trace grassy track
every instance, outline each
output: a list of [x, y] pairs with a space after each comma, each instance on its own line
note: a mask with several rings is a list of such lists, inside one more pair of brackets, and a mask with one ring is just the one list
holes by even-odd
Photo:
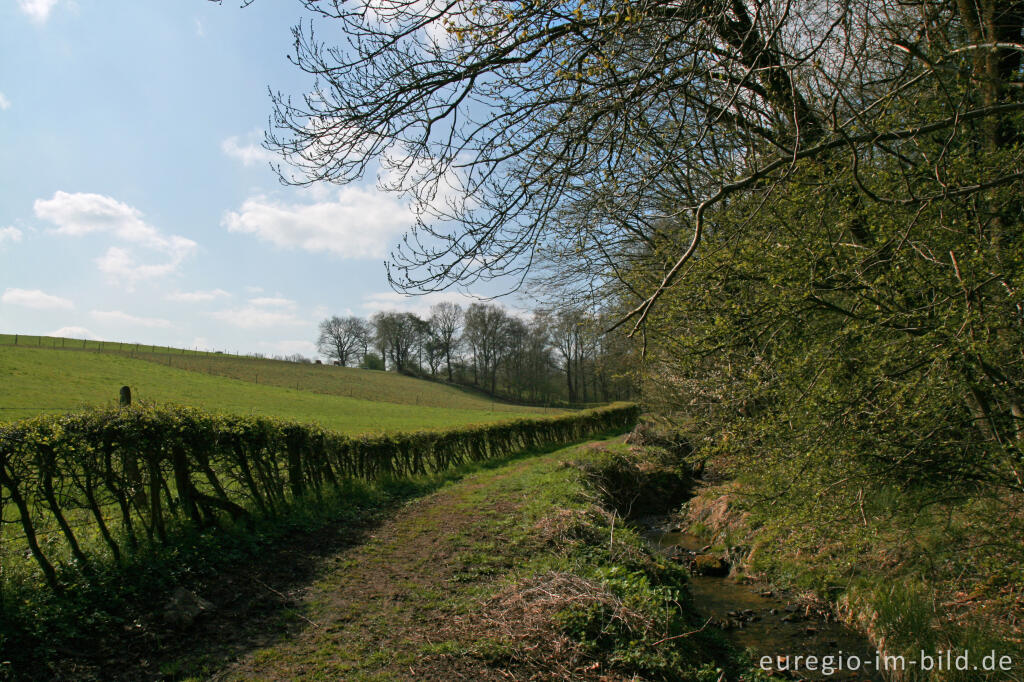
[[[238, 366], [265, 372], [277, 385], [258, 384], [215, 374], [205, 374], [117, 353], [58, 350], [20, 345], [0, 345], [0, 420], [9, 421], [45, 413], [64, 412], [113, 402], [121, 385], [131, 385], [136, 400], [179, 403], [222, 412], [263, 415], [304, 422], [316, 422], [334, 430], [349, 434], [447, 427], [461, 424], [490, 422], [538, 412], [533, 409], [491, 403], [442, 385], [384, 373], [238, 358], [225, 358], [227, 368]], [[302, 384], [312, 384], [319, 379], [319, 393]], [[337, 381], [329, 391], [328, 372]], [[357, 397], [345, 397], [346, 390]], [[220, 356], [207, 355], [219, 362]]]
[[[290, 534], [283, 545], [261, 551], [264, 561], [199, 573], [184, 580], [186, 587], [210, 601], [210, 612], [185, 628], [163, 624], [160, 610], [129, 615], [133, 626], [104, 639], [99, 654], [91, 649], [64, 659], [60, 672], [72, 671], [81, 679], [197, 679], [420, 680], [618, 680], [653, 679], [704, 682], [740, 678], [746, 665], [715, 632], [703, 629], [686, 595], [686, 572], [681, 566], [652, 553], [639, 536], [599, 504], [576, 463], [599, 461], [626, 448], [620, 438], [469, 467], [437, 476], [386, 483], [389, 492], [377, 502], [371, 490], [345, 495], [368, 504], [360, 522], [328, 523], [311, 532]], [[396, 509], [383, 501], [431, 492]]]
[[[391, 680], [631, 680], [635, 679], [714, 680], [735, 663], [712, 632], [666, 642], [661, 640], [696, 628], [686, 595], [686, 572], [651, 556], [640, 537], [621, 524], [613, 530], [606, 512], [589, 501], [592, 493], [583, 483], [574, 462], [589, 461], [624, 447], [620, 438], [512, 461], [474, 475], [407, 506], [403, 513], [373, 532], [366, 542], [328, 558], [318, 579], [302, 591], [280, 634], [221, 670], [208, 659], [199, 665], [218, 679]], [[177, 672], [199, 672], [181, 659], [170, 669]]]

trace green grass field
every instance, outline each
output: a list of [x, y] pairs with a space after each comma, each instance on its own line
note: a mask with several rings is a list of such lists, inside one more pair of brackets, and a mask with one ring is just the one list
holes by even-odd
[[121, 385], [131, 386], [135, 400], [183, 404], [227, 413], [263, 415], [304, 422], [314, 422], [346, 434], [440, 428], [463, 424], [491, 422], [545, 411], [494, 402], [449, 386], [390, 373], [327, 366], [309, 365], [198, 352], [152, 352], [158, 348], [142, 346], [136, 353], [135, 344], [107, 344], [101, 353], [97, 344], [82, 350], [82, 340], [67, 340], [62, 350], [60, 340], [43, 337], [38, 345], [31, 344], [37, 337], [19, 337], [18, 345], [13, 345], [13, 335], [0, 336], [0, 421], [11, 421], [44, 413], [61, 413], [115, 402]]
[[522, 413], [544, 413], [544, 408], [519, 406], [492, 400], [484, 395], [436, 382], [417, 379], [391, 372], [376, 371], [326, 365], [302, 364], [284, 361], [218, 354], [185, 354], [137, 352], [128, 350], [131, 356], [168, 366], [260, 384], [301, 390], [316, 393], [356, 398], [372, 401], [416, 405], [441, 406], [452, 409], [499, 411]]

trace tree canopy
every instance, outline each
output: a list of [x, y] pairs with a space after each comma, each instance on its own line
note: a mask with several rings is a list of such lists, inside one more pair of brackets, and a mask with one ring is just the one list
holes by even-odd
[[[1017, 437], [1024, 433], [1021, 227], [1024, 132], [1024, 3], [1020, 0], [544, 0], [493, 2], [469, 0], [371, 0], [363, 3], [305, 2], [330, 24], [296, 26], [294, 63], [314, 78], [314, 87], [298, 102], [278, 95], [268, 143], [290, 162], [280, 169], [288, 182], [351, 182], [380, 164], [393, 189], [409, 191], [418, 201], [420, 219], [391, 258], [391, 280], [399, 288], [423, 291], [482, 278], [535, 274], [558, 296], [584, 292], [646, 334], [673, 369], [650, 374], [734, 407], [737, 400], [809, 411], [807, 386], [843, 349], [857, 379], [840, 387], [845, 420], [865, 390], [888, 396], [865, 411], [869, 420], [899, 414], [895, 452], [916, 451], [909, 433], [945, 433], [943, 454], [924, 460], [987, 462], [964, 473], [1022, 486]], [[926, 409], [938, 422], [910, 426], [906, 399], [931, 380], [959, 409]], [[671, 290], [661, 318], [650, 319], [653, 306]], [[787, 381], [796, 393], [787, 398], [773, 393]], [[331, 27], [327, 43], [319, 26]]]
[[[563, 285], [585, 288], [614, 282], [640, 304], [633, 313], [640, 318], [681, 273], [720, 208], [736, 195], [765, 195], [773, 185], [788, 183], [799, 162], [819, 158], [854, 169], [859, 192], [879, 202], [919, 206], [1016, 182], [1022, 177], [1019, 154], [1011, 154], [1000, 166], [963, 173], [961, 159], [971, 145], [950, 146], [937, 155], [925, 148], [933, 139], [977, 140], [1006, 149], [1019, 137], [1022, 2], [931, 0], [639, 0], [480, 2], [472, 0], [374, 0], [358, 3], [304, 2], [308, 9], [333, 21], [322, 31], [309, 24], [296, 26], [294, 62], [315, 80], [301, 101], [277, 95], [269, 143], [289, 161], [280, 171], [287, 182], [349, 182], [380, 166], [385, 184], [415, 196], [421, 217], [391, 258], [391, 281], [400, 288], [422, 291], [499, 276], [523, 277], [539, 265], [556, 263]], [[639, 283], [620, 274], [667, 237], [676, 245], [660, 269]], [[874, 188], [858, 172], [876, 158], [890, 161], [905, 181]]]
[[[1024, 563], [1024, 240], [1024, 0], [365, 0], [354, 2], [304, 0], [317, 19], [294, 28], [294, 63], [313, 81], [304, 98], [276, 95], [267, 146], [284, 156], [279, 172], [286, 183], [350, 182], [376, 173], [384, 186], [413, 196], [418, 218], [388, 262], [392, 285], [415, 293], [502, 277], [509, 289], [526, 285], [554, 305], [581, 299], [602, 312], [590, 317], [629, 332], [644, 350], [643, 402], [685, 428], [696, 459], [714, 458], [717, 469], [739, 479], [765, 555], [789, 553], [794, 562], [818, 561], [828, 590], [851, 584], [880, 544], [900, 530], [900, 555], [929, 557], [916, 570], [956, 592], [970, 567]], [[544, 322], [572, 396], [579, 358], [622, 338], [583, 335], [565, 310]]]
[[[1018, 503], [1024, 493], [1024, 75], [1024, 1], [1004, 0], [544, 0], [493, 2], [467, 0], [374, 0], [361, 4], [306, 2], [307, 7], [332, 21], [296, 27], [294, 60], [316, 83], [301, 101], [277, 96], [268, 144], [287, 159], [280, 172], [290, 182], [348, 182], [381, 168], [383, 183], [416, 197], [419, 219], [390, 260], [393, 285], [419, 291], [507, 276], [515, 288], [532, 276], [549, 299], [587, 298], [641, 338], [646, 354], [644, 402], [664, 413], [681, 414], [698, 457], [711, 457], [752, 486], [751, 511], [800, 552], [886, 532], [897, 519], [910, 529], [926, 510], [965, 520], [960, 532], [949, 526], [938, 534], [979, 565], [1004, 550], [1024, 561]], [[564, 331], [564, 365], [571, 372], [578, 345], [571, 324]]]

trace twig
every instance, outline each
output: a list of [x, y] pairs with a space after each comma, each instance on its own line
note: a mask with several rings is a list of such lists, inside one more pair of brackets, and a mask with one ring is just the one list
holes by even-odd
[[863, 486], [858, 491], [858, 501], [860, 513], [865, 527], [867, 528], [869, 525], [866, 516], [864, 508], [863, 493]]
[[712, 617], [709, 617], [707, 621], [698, 629], [677, 635], [665, 638], [655, 642], [650, 646], [656, 646], [668, 641], [686, 637], [703, 631], [712, 621]]
[[[253, 581], [279, 597], [286, 603], [292, 600], [282, 593], [268, 585], [254, 576], [250, 576]], [[297, 611], [284, 607], [290, 612], [294, 614], [319, 630], [321, 626]]]

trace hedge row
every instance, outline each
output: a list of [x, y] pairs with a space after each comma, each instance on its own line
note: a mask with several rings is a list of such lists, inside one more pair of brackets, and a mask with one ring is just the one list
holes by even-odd
[[298, 496], [318, 498], [327, 486], [337, 486], [346, 478], [374, 479], [439, 471], [460, 464], [513, 454], [526, 449], [564, 444], [604, 432], [629, 428], [636, 420], [640, 409], [632, 404], [617, 404], [576, 413], [443, 430], [355, 437], [338, 434], [313, 425], [286, 422], [269, 418], [214, 414], [187, 407], [141, 407], [115, 408], [58, 416], [43, 416], [0, 426], [0, 526], [19, 525], [25, 542], [21, 547], [35, 559], [51, 589], [62, 589], [54, 565], [67, 558], [88, 574], [99, 543], [116, 561], [143, 542], [165, 542], [170, 524], [216, 525], [231, 517], [237, 521], [254, 514], [275, 515]]

